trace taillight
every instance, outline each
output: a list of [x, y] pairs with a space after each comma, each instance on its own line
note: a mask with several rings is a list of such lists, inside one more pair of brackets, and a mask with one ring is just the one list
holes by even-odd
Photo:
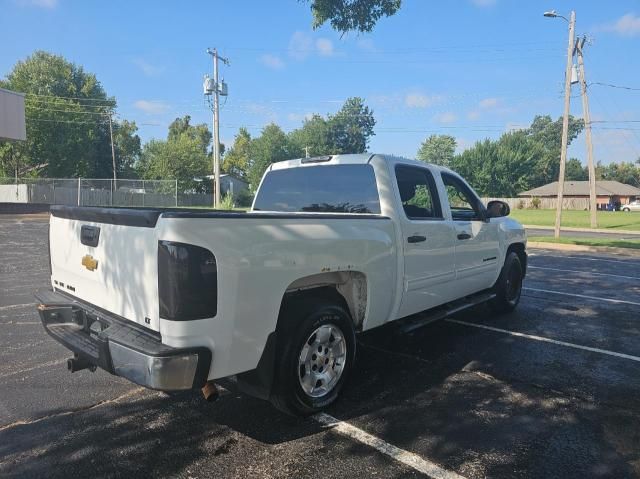
[[217, 266], [215, 257], [211, 251], [198, 246], [182, 243], [166, 241], [158, 241], [158, 276], [159, 310], [160, 318], [177, 321], [187, 321], [214, 317], [217, 312]]

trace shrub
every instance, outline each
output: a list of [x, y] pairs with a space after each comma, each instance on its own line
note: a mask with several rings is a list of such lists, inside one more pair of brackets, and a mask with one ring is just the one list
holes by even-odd
[[516, 207], [518, 209], [523, 209], [525, 208], [525, 204], [524, 200], [520, 199], [517, 204]]
[[239, 207], [250, 207], [253, 201], [253, 195], [249, 192], [248, 188], [247, 190], [243, 190], [239, 192], [236, 196], [236, 202]]
[[224, 196], [220, 202], [220, 206], [219, 209], [226, 210], [232, 210], [234, 207], [234, 200], [233, 196], [231, 192], [227, 192]]
[[536, 197], [533, 197], [531, 201], [531, 205], [533, 209], [539, 209], [540, 207], [541, 202], [540, 198]]

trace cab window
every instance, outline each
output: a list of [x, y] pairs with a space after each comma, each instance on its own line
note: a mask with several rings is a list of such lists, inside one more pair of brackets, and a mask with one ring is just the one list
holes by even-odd
[[478, 221], [484, 219], [484, 212], [481, 203], [479, 199], [466, 184], [456, 177], [446, 173], [442, 173], [442, 179], [444, 183], [452, 215], [453, 221], [469, 221], [474, 220]]
[[395, 169], [397, 183], [403, 208], [407, 218], [414, 220], [425, 220], [442, 219], [442, 214], [436, 186], [431, 172], [425, 168], [416, 167], [405, 165], [397, 165]]

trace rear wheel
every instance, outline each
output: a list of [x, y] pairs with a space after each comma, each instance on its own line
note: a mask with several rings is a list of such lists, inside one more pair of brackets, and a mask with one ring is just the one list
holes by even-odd
[[625, 206], [622, 210], [622, 211], [627, 212], [631, 211], [630, 210], [630, 208], [626, 207]]
[[306, 298], [289, 303], [283, 312], [282, 327], [279, 326], [277, 364], [271, 401], [279, 410], [296, 415], [308, 415], [324, 409], [337, 399], [353, 364], [355, 353], [355, 332], [351, 318], [342, 305], [327, 299]]
[[523, 275], [522, 265], [517, 253], [510, 251], [507, 255], [500, 275], [494, 287], [496, 297], [490, 301], [490, 305], [497, 313], [504, 313], [512, 311], [517, 307], [521, 296]]

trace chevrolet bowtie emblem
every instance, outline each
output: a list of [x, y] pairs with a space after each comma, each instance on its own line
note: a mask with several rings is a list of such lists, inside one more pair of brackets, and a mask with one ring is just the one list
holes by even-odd
[[98, 265], [98, 261], [95, 259], [90, 255], [85, 255], [82, 259], [81, 264], [85, 267], [90, 271], [93, 271], [97, 269]]

